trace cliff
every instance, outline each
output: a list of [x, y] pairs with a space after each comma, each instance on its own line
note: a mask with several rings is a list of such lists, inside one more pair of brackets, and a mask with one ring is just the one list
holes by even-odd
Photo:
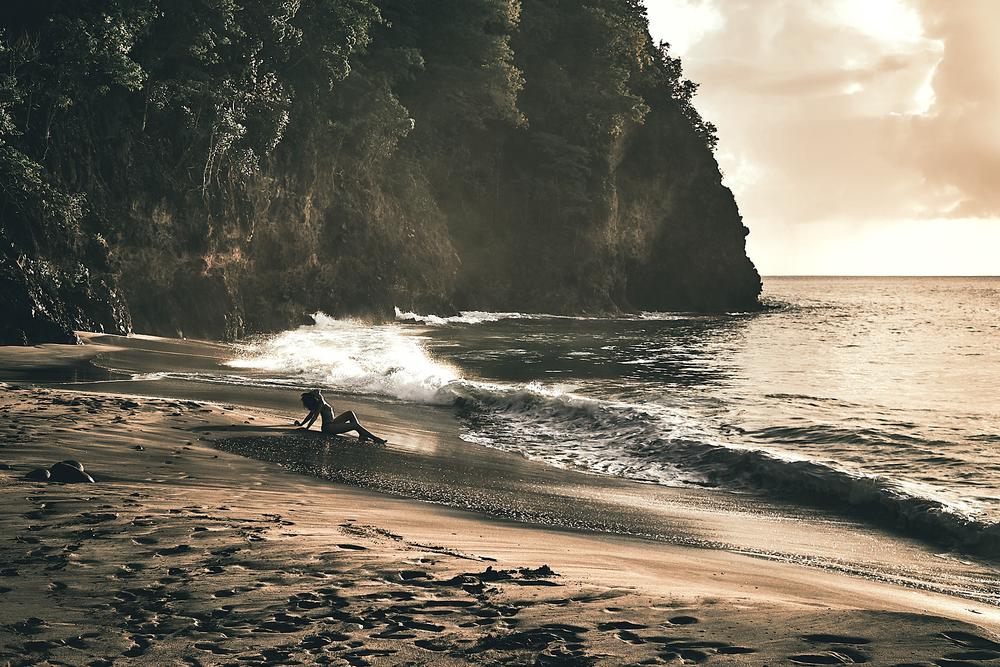
[[586, 313], [642, 309], [731, 310], [756, 308], [760, 279], [745, 253], [745, 228], [713, 155], [715, 131], [690, 105], [696, 86], [683, 79], [679, 61], [651, 41], [644, 13], [637, 0], [318, 0], [307, 2], [200, 3], [193, 0], [46, 0], [0, 7], [0, 310], [0, 343], [73, 340], [73, 329], [227, 338], [299, 324], [309, 311], [387, 318], [394, 308], [444, 313], [460, 308]]

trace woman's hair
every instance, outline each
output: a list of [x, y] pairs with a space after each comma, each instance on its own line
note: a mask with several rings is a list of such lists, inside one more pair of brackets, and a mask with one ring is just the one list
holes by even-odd
[[321, 401], [318, 390], [310, 390], [312, 391], [305, 392], [301, 394], [301, 400], [304, 407], [311, 411], [320, 407]]

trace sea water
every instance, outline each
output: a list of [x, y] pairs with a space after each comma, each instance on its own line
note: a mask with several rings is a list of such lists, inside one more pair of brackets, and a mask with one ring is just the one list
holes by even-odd
[[687, 485], [774, 496], [851, 511], [995, 556], [1000, 549], [1000, 278], [767, 278], [761, 312], [724, 314], [644, 313], [619, 317], [560, 317], [541, 314], [466, 312], [452, 318], [397, 311], [397, 322], [378, 326], [315, 314], [315, 324], [244, 343], [229, 364], [234, 374], [251, 373], [256, 381], [314, 386], [389, 400], [452, 406], [460, 417], [469, 446], [486, 446], [516, 452], [544, 463], [664, 485]]

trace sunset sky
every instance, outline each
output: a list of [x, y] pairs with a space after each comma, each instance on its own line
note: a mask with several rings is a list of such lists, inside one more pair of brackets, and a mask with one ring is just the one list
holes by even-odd
[[762, 274], [1000, 275], [1000, 0], [646, 0], [653, 37], [672, 43], [672, 53], [682, 56], [687, 76], [702, 85], [695, 103], [704, 116], [719, 127], [718, 158], [751, 232], [747, 248]]

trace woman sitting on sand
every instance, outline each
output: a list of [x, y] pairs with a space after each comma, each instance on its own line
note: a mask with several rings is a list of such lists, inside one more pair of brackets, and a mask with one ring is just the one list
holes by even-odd
[[346, 411], [335, 417], [332, 406], [326, 402], [319, 388], [301, 394], [302, 403], [309, 410], [309, 414], [300, 422], [295, 424], [309, 429], [318, 416], [322, 417], [321, 431], [324, 433], [337, 435], [352, 431], [357, 431], [359, 441], [364, 442], [370, 440], [378, 444], [385, 444], [386, 440], [376, 436], [361, 425], [354, 411]]

